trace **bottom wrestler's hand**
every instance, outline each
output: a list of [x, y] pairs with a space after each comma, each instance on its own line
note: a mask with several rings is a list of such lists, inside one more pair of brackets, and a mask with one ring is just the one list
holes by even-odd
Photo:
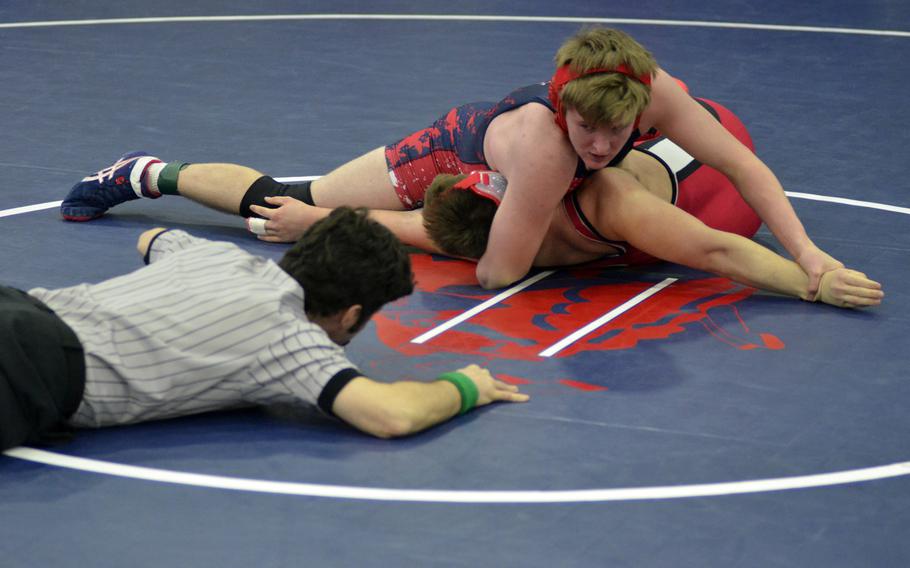
[[817, 295], [819, 291], [820, 282], [822, 275], [836, 269], [844, 267], [843, 263], [835, 259], [823, 251], [813, 244], [807, 246], [803, 251], [795, 260], [809, 277], [808, 292], [810, 299], [819, 299]]
[[266, 202], [275, 207], [265, 207], [257, 205], [251, 205], [250, 210], [266, 220], [258, 223], [259, 231], [253, 221], [249, 222], [250, 231], [256, 232], [260, 240], [271, 242], [296, 242], [308, 227], [324, 216], [320, 214], [320, 208], [307, 205], [296, 199], [285, 196], [265, 197]]
[[881, 284], [870, 279], [860, 272], [845, 268], [837, 268], [823, 274], [820, 280], [820, 288], [817, 300], [836, 306], [848, 308], [879, 305], [884, 297]]

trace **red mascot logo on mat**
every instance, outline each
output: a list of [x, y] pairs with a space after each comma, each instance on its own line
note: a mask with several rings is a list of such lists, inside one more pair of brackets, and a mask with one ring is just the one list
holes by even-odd
[[[582, 327], [652, 286], [657, 281], [615, 283], [596, 278], [602, 269], [577, 269], [555, 274], [493, 306], [422, 344], [410, 343], [413, 339], [496, 295], [499, 291], [478, 293], [473, 264], [459, 261], [436, 260], [427, 255], [412, 255], [412, 262], [418, 285], [418, 294], [391, 304], [374, 318], [380, 342], [404, 355], [417, 356], [446, 352], [498, 359], [540, 360], [540, 353]], [[742, 318], [736, 305], [756, 291], [719, 277], [677, 282], [558, 352], [554, 357], [568, 357], [585, 352], [630, 349], [644, 342], [666, 339], [696, 327], [706, 330], [714, 339], [736, 350], [784, 349], [783, 341], [771, 334], [752, 331]], [[446, 307], [437, 309], [431, 307], [434, 302]]]

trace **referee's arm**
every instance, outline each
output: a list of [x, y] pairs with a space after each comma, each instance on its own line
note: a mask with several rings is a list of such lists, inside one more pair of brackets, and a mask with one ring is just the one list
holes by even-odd
[[445, 421], [474, 407], [498, 401], [511, 402], [523, 402], [528, 400], [528, 395], [519, 393], [517, 387], [495, 379], [487, 370], [476, 365], [471, 365], [456, 372], [476, 387], [475, 399], [465, 404], [464, 391], [448, 380], [438, 380], [429, 382], [401, 381], [390, 383], [379, 382], [361, 376], [352, 380], [339, 392], [332, 405], [332, 412], [347, 423], [365, 432], [381, 438], [390, 438], [410, 435]]
[[147, 259], [151, 245], [155, 238], [168, 229], [159, 227], [157, 228], [149, 229], [141, 234], [137, 242], [137, 250], [143, 259]]

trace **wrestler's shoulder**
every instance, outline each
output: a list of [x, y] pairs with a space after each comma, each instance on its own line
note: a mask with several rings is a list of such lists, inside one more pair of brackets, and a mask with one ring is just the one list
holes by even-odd
[[568, 139], [555, 123], [554, 113], [545, 106], [537, 103], [528, 103], [512, 110], [496, 118], [493, 124], [501, 135], [513, 137], [518, 141], [532, 136], [535, 143], [551, 142], [568, 144]]

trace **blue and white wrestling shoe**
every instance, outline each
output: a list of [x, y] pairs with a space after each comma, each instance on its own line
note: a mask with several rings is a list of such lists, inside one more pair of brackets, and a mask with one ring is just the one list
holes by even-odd
[[60, 211], [63, 218], [69, 221], [88, 221], [100, 217], [110, 208], [126, 201], [143, 197], [158, 198], [161, 194], [150, 189], [145, 180], [149, 165], [162, 162], [157, 158], [148, 155], [144, 152], [132, 152], [121, 157], [112, 165], [82, 180], [73, 187], [62, 202]]

